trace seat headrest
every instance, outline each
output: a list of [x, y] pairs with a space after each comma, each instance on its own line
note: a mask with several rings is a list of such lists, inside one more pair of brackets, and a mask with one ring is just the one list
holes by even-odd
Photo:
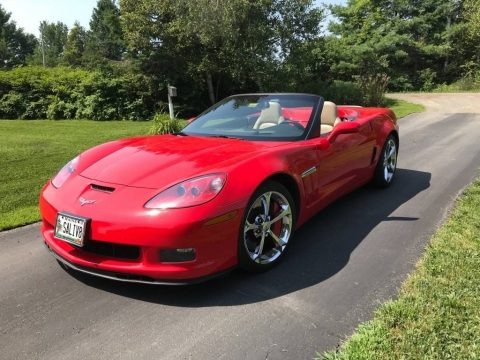
[[269, 107], [261, 111], [261, 116], [268, 118], [271, 120], [275, 120], [275, 123], [281, 115], [281, 108], [279, 103], [275, 102], [269, 101]]
[[337, 107], [335, 103], [328, 101], [324, 101], [323, 107], [321, 115], [321, 124], [334, 126], [336, 120], [337, 120], [338, 116]]
[[254, 129], [262, 129], [268, 127], [277, 125], [285, 120], [282, 115], [282, 112], [280, 104], [278, 102], [268, 101], [269, 107], [262, 110], [259, 117], [254, 126]]

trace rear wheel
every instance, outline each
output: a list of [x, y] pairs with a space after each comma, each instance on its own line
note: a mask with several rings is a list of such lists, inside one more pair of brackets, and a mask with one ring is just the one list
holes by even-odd
[[378, 162], [375, 170], [374, 179], [374, 184], [379, 187], [388, 187], [392, 182], [394, 178], [395, 173], [397, 164], [398, 148], [398, 142], [394, 136], [391, 133], [387, 138], [387, 139], [384, 145]]
[[246, 208], [239, 236], [238, 253], [240, 267], [246, 270], [258, 272], [268, 269], [278, 263], [285, 252], [292, 236], [296, 218], [295, 205], [292, 197], [288, 190], [281, 184], [276, 182], [267, 182], [260, 187], [254, 194]]

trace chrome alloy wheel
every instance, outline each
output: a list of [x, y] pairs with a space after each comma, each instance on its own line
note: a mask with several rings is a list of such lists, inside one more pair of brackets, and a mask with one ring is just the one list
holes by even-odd
[[392, 181], [396, 167], [397, 161], [397, 148], [395, 140], [391, 137], [387, 142], [384, 151], [383, 162], [384, 178], [387, 183], [389, 183]]
[[274, 262], [282, 253], [287, 245], [292, 233], [293, 216], [292, 212], [291, 205], [285, 196], [279, 192], [275, 191], [268, 191], [259, 196], [251, 205], [247, 214], [243, 234], [243, 242], [249, 256], [253, 261], [259, 264], [268, 264]]

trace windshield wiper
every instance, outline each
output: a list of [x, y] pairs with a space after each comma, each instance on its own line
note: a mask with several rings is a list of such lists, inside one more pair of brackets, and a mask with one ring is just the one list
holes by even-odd
[[172, 135], [181, 136], [190, 136], [182, 131], [179, 132], [172, 133], [174, 134]]
[[219, 135], [211, 135], [208, 137], [219, 138], [232, 139], [239, 140], [243, 140], [242, 138], [234, 137], [235, 136]]

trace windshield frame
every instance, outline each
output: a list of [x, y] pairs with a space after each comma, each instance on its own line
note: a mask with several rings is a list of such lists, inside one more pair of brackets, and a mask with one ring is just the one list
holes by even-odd
[[[285, 141], [287, 142], [305, 140], [319, 136], [319, 131], [314, 131], [315, 128], [320, 128], [320, 115], [324, 100], [321, 96], [307, 93], [248, 93], [244, 94], [238, 94], [230, 96], [220, 101], [208, 108], [190, 122], [182, 131], [183, 135], [203, 137], [215, 137], [230, 138], [254, 141]], [[230, 136], [227, 134], [216, 134], [200, 133], [192, 131], [188, 131], [188, 127], [203, 116], [235, 98], [246, 97], [253, 97], [256, 96], [262, 97], [269, 96], [289, 96], [293, 97], [297, 96], [304, 99], [307, 98], [313, 100], [313, 104], [311, 114], [304, 131], [301, 135], [295, 136], [253, 136], [233, 134]]]

